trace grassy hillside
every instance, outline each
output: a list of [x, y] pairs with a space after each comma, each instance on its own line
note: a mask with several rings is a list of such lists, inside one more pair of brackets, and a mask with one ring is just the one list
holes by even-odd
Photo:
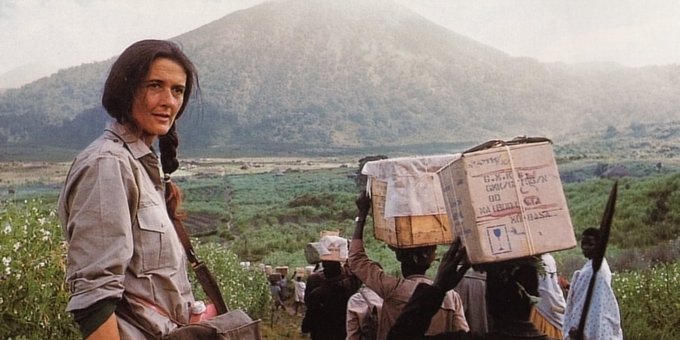
[[[222, 180], [210, 180], [210, 190], [191, 179], [183, 183], [189, 201], [200, 196], [200, 203], [192, 203], [188, 208], [196, 213], [209, 212], [217, 223], [216, 232], [207, 238], [224, 243], [243, 259], [276, 265], [305, 266], [303, 250], [306, 243], [317, 240], [320, 230], [340, 230], [343, 236], [350, 237], [354, 225], [352, 221], [356, 211], [354, 199], [359, 190], [348, 176], [348, 168], [331, 169], [305, 172], [294, 172], [277, 175], [270, 173], [226, 176]], [[680, 230], [680, 173], [663, 170], [663, 172], [638, 178], [630, 177], [620, 179], [617, 208], [611, 235], [611, 249], [647, 248], [677, 238]], [[594, 172], [583, 171], [583, 176], [589, 176], [585, 180], [564, 185], [576, 235], [586, 228], [599, 225], [608, 193], [613, 183], [612, 179], [598, 178]], [[368, 237], [368, 247], [370, 255], [381, 260], [389, 270], [396, 271], [398, 267], [392, 253], [383, 244]], [[222, 201], [226, 196], [230, 200], [226, 204]], [[367, 233], [372, 233], [371, 222]], [[205, 195], [206, 190], [212, 194]]]
[[[358, 189], [350, 175], [355, 169], [343, 165], [325, 169], [276, 171], [227, 175], [207, 174], [177, 179], [184, 190], [189, 218], [186, 223], [198, 238], [195, 244], [201, 257], [208, 263], [233, 308], [243, 308], [256, 317], [263, 318], [263, 333], [267, 339], [302, 339], [299, 333], [300, 318], [285, 312], [270, 313], [266, 282], [260, 272], [241, 268], [240, 261], [294, 267], [306, 265], [303, 249], [308, 242], [317, 240], [320, 230], [338, 229], [345, 237], [351, 235], [355, 211], [354, 199]], [[620, 305], [626, 339], [677, 338], [680, 306], [669, 302], [678, 301], [677, 290], [672, 287], [679, 281], [677, 260], [680, 256], [680, 189], [680, 172], [666, 168], [646, 175], [620, 179], [619, 197], [607, 258], [615, 274], [613, 283]], [[0, 204], [0, 259], [0, 317], [8, 322], [0, 323], [0, 339], [23, 335], [28, 339], [77, 337], [70, 316], [63, 311], [67, 296], [63, 290], [64, 250], [61, 231], [54, 214], [57, 187], [49, 186], [36, 187], [37, 180], [11, 194], [4, 192]], [[564, 184], [576, 234], [588, 226], [598, 225], [612, 180], [598, 177], [597, 167], [579, 168], [580, 160], [574, 163], [563, 163], [560, 168], [568, 168], [582, 176], [582, 180]], [[368, 234], [365, 244], [370, 257], [381, 262], [388, 272], [398, 276], [398, 265], [391, 250]], [[582, 255], [575, 248], [554, 254], [561, 272], [567, 277], [584, 263]], [[640, 170], [656, 165], [638, 161]], [[36, 308], [23, 309], [15, 307], [28, 302]], [[45, 174], [44, 165], [38, 164], [41, 176]], [[200, 298], [200, 290], [194, 282], [195, 290]], [[366, 233], [372, 233], [370, 220]], [[436, 262], [429, 274], [434, 274]], [[32, 197], [45, 197], [35, 201]]]

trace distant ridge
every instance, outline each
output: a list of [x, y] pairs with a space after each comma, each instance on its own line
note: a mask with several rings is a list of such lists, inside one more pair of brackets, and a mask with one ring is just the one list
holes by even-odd
[[57, 67], [48, 64], [36, 63], [31, 64], [25, 64], [8, 71], [0, 75], [0, 91], [12, 88], [17, 88], [57, 71]]
[[[518, 135], [542, 135], [557, 139], [574, 132], [595, 131], [611, 126], [620, 130], [636, 124], [669, 122], [680, 117], [680, 66], [629, 68], [606, 64], [544, 64], [530, 58], [517, 58], [446, 29], [388, 0], [285, 0], [265, 3], [233, 13], [175, 38], [196, 64], [200, 73], [201, 95], [179, 126], [184, 151], [226, 153], [321, 153], [349, 149], [407, 148], [446, 143], [476, 143], [492, 138], [511, 138]], [[77, 149], [101, 131], [104, 117], [99, 104], [102, 83], [112, 59], [61, 71], [49, 77], [0, 95], [0, 144], [63, 145]]]

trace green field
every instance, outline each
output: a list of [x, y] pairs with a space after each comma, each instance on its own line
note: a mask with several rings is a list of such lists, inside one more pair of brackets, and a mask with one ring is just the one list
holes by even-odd
[[[299, 318], [283, 313], [274, 323], [269, 312], [269, 297], [264, 276], [258, 268], [258, 264], [295, 267], [307, 265], [303, 250], [307, 242], [316, 241], [321, 230], [339, 230], [346, 238], [351, 235], [355, 213], [354, 199], [359, 189], [349, 175], [357, 169], [343, 165], [320, 169], [292, 169], [276, 172], [186, 176], [177, 179], [184, 192], [189, 218], [186, 223], [193, 232], [199, 253], [215, 273], [232, 308], [243, 308], [254, 317], [262, 318], [265, 338], [299, 339]], [[642, 162], [628, 168], [638, 171], [619, 180], [619, 198], [607, 256], [614, 275], [614, 286], [619, 300], [626, 339], [680, 339], [680, 295], [679, 284], [680, 229], [680, 172], [667, 168], [648, 172], [655, 164]], [[0, 318], [0, 338], [55, 339], [78, 338], [70, 316], [64, 312], [67, 298], [63, 283], [65, 245], [54, 212], [58, 185], [37, 180], [21, 185], [13, 184], [11, 193], [4, 186], [0, 211]], [[579, 181], [564, 184], [576, 235], [589, 226], [598, 225], [613, 180], [597, 177], [598, 164], [581, 165], [561, 163], [560, 169], [578, 175]], [[398, 274], [398, 266], [392, 252], [382, 243], [368, 235], [366, 245], [370, 257], [380, 261], [388, 272]], [[563, 276], [569, 277], [574, 269], [580, 268], [584, 260], [577, 248], [554, 253]], [[238, 264], [245, 261], [252, 263], [249, 270]], [[370, 221], [367, 233], [372, 233]], [[194, 286], [200, 297], [200, 287]]]

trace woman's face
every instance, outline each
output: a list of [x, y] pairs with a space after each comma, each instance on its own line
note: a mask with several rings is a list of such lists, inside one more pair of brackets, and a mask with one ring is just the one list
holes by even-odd
[[132, 117], [142, 132], [142, 137], [147, 145], [151, 145], [157, 136], [167, 134], [172, 125], [183, 102], [186, 82], [186, 73], [180, 64], [170, 59], [164, 58], [158, 58], [152, 62], [148, 73], [136, 91], [132, 107]]

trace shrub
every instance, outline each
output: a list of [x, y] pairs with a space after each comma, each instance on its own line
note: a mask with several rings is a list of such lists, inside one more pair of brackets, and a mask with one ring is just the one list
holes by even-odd
[[[236, 255], [223, 247], [215, 243], [198, 243], [194, 241], [194, 245], [199, 259], [205, 262], [218, 283], [226, 303], [230, 309], [242, 309], [253, 318], [262, 318], [265, 314], [270, 301], [269, 287], [264, 272], [258, 268], [242, 267]], [[195, 276], [190, 275], [195, 298], [200, 299], [205, 299], [205, 295]]]
[[70, 314], [65, 311], [69, 296], [64, 284], [65, 266], [65, 245], [62, 241], [62, 232], [52, 208], [40, 200], [27, 200], [22, 203], [4, 202], [0, 204], [0, 257], [2, 261], [0, 279], [0, 338], [19, 337], [29, 339], [68, 339], [79, 338], [80, 334], [75, 325]]
[[[0, 339], [76, 339], [81, 337], [72, 319], [71, 314], [65, 311], [69, 296], [64, 283], [67, 245], [63, 240], [63, 233], [54, 212], [54, 204], [35, 199], [18, 202], [0, 202]], [[228, 306], [233, 309], [241, 308], [254, 318], [263, 318], [270, 298], [267, 284], [263, 272], [254, 268], [245, 268], [241, 267], [235, 254], [213, 243], [196, 243], [195, 248], [199, 258], [205, 262], [219, 283]], [[204, 293], [192, 274], [190, 275], [196, 299], [204, 299]]]
[[680, 292], [677, 288], [677, 284], [680, 280], [680, 262], [675, 263], [657, 266], [651, 269], [632, 272], [626, 272], [615, 275], [612, 284], [620, 307], [625, 339], [680, 339]]

